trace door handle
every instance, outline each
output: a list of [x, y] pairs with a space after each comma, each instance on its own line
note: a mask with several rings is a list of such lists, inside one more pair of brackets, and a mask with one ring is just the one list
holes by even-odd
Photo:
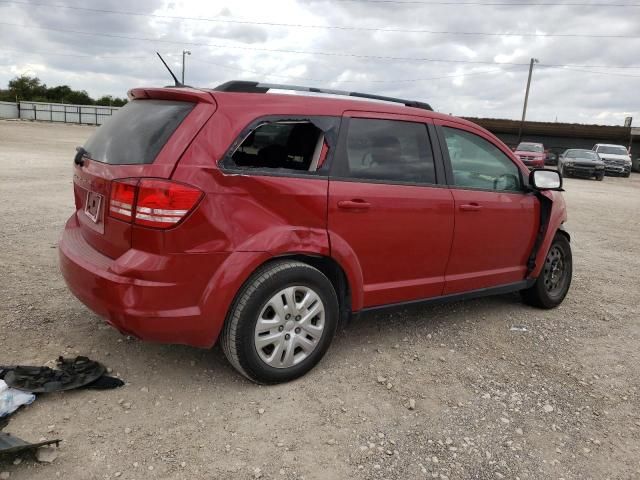
[[482, 206], [476, 203], [472, 203], [468, 204], [463, 204], [458, 207], [462, 211], [476, 212], [481, 210]]
[[341, 200], [337, 202], [338, 208], [348, 210], [366, 210], [370, 208], [370, 203], [360, 199], [354, 199], [352, 200]]

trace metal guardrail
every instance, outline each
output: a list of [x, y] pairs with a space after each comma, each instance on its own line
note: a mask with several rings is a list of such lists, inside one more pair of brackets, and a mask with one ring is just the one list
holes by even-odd
[[9, 102], [0, 102], [0, 118], [12, 118], [30, 120], [93, 125], [100, 125], [113, 115], [120, 107], [116, 107], [89, 105], [75, 105], [54, 103], [23, 101], [17, 103]]

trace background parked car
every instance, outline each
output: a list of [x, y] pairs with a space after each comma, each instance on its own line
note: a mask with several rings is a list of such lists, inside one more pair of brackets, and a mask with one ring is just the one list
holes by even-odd
[[588, 178], [595, 177], [596, 180], [602, 181], [605, 175], [605, 165], [603, 161], [596, 152], [583, 149], [568, 149], [559, 157], [558, 164], [558, 169], [563, 177], [578, 176]]
[[543, 144], [539, 143], [521, 142], [516, 148], [515, 153], [519, 158], [529, 169], [538, 168], [544, 168], [546, 156], [545, 150]]
[[597, 152], [600, 157], [605, 163], [605, 171], [606, 175], [621, 175], [626, 177], [630, 176], [632, 162], [626, 147], [620, 145], [608, 144], [597, 144], [593, 147], [593, 151]]
[[558, 163], [558, 159], [559, 155], [549, 149], [545, 150], [546, 157], [545, 158], [545, 165], [557, 165]]

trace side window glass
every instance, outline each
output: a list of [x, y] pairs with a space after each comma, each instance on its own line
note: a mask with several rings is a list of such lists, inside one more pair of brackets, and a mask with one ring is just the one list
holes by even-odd
[[469, 132], [452, 128], [443, 127], [444, 134], [453, 172], [455, 186], [501, 191], [521, 191], [522, 189], [519, 169], [501, 150], [491, 143], [479, 136]]
[[332, 176], [358, 179], [397, 182], [436, 184], [436, 180], [433, 156], [426, 126], [420, 123], [386, 120], [351, 118], [349, 122], [345, 149], [337, 160]]
[[321, 155], [326, 155], [324, 132], [310, 121], [275, 121], [261, 124], [248, 134], [232, 155], [231, 159], [234, 165], [241, 168], [254, 169], [284, 169], [300, 171], [314, 171], [318, 170]]

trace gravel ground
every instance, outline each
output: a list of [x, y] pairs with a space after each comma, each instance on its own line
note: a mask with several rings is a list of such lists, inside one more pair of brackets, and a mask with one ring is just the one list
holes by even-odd
[[[324, 361], [306, 377], [286, 385], [263, 387], [249, 383], [232, 370], [217, 347], [210, 351], [145, 343], [124, 337], [106, 325], [70, 295], [58, 271], [56, 244], [65, 220], [73, 210], [71, 178], [73, 150], [93, 131], [91, 127], [0, 121], [0, 266], [0, 363], [45, 364], [62, 355], [84, 354], [105, 363], [128, 384], [114, 391], [78, 391], [46, 395], [14, 415], [7, 431], [29, 441], [52, 437], [64, 439], [52, 464], [39, 463], [30, 455], [0, 461], [0, 479], [196, 478], [357, 479], [621, 479], [640, 478], [640, 363], [639, 359], [640, 177], [606, 178], [604, 182], [570, 179], [565, 183], [575, 264], [572, 288], [564, 303], [552, 312], [528, 308], [514, 295], [360, 317], [338, 336]], [[528, 331], [511, 331], [513, 325], [524, 325]]]

